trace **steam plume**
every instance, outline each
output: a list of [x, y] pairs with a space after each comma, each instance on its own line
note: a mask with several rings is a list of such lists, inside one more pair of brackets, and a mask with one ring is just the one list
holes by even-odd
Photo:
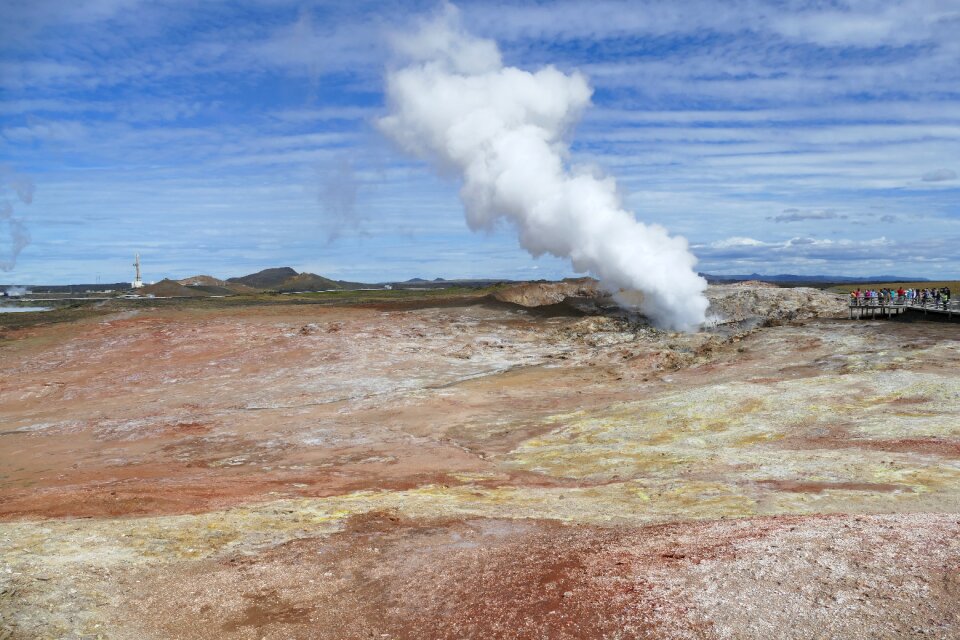
[[20, 297], [29, 293], [29, 289], [19, 286], [13, 286], [7, 288], [5, 292], [9, 297]]
[[318, 174], [322, 182], [319, 194], [327, 235], [327, 242], [332, 243], [341, 237], [344, 233], [352, 230], [362, 232], [362, 220], [355, 208], [358, 189], [358, 181], [352, 165], [346, 158], [340, 158], [335, 167], [329, 167], [325, 169], [318, 169]]
[[[14, 207], [10, 200], [2, 199], [0, 203], [0, 234], [7, 233], [8, 241], [0, 243], [0, 247], [7, 246], [0, 251], [0, 271], [10, 271], [15, 267], [17, 258], [21, 252], [30, 242], [30, 235], [22, 219], [14, 215]], [[8, 189], [14, 191], [18, 199], [25, 204], [31, 204], [35, 187], [30, 179], [24, 176], [14, 175], [4, 166], [0, 171], [0, 194], [6, 196]]]
[[405, 65], [388, 73], [385, 87], [391, 113], [379, 121], [380, 128], [406, 151], [436, 163], [443, 170], [454, 170], [463, 180], [460, 194], [471, 230], [490, 229], [500, 217], [515, 223], [521, 245], [535, 257], [547, 253], [569, 259], [577, 272], [590, 272], [627, 304], [641, 291], [640, 310], [661, 326], [689, 331], [703, 322], [708, 303], [703, 293], [707, 283], [693, 271], [696, 261], [683, 237], [671, 237], [662, 226], [641, 224], [621, 204], [614, 179], [586, 171], [569, 169], [566, 135], [590, 101], [592, 91], [582, 73], [565, 74], [550, 65], [535, 72], [504, 66], [495, 42], [472, 36], [462, 28], [456, 8], [448, 4], [438, 19], [422, 24], [417, 33], [396, 39], [396, 48]]

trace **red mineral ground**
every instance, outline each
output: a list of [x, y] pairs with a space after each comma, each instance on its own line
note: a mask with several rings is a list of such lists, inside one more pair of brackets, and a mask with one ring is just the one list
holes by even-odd
[[847, 320], [845, 298], [822, 291], [749, 284], [710, 287], [714, 324], [697, 333], [664, 332], [620, 311], [590, 281], [583, 280], [477, 293], [324, 297], [320, 295], [122, 301], [7, 320], [0, 337], [0, 637], [20, 638], [804, 638], [919, 638], [960, 636], [955, 604], [960, 593], [960, 340], [952, 323]]

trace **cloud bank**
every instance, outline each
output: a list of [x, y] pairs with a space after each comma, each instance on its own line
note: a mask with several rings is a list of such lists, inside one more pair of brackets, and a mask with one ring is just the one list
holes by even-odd
[[[460, 186], [436, 180], [417, 162], [384, 151], [385, 141], [366, 126], [383, 112], [383, 67], [391, 45], [383, 33], [436, 6], [436, 0], [327, 2], [264, 0], [204, 2], [202, 11], [184, 11], [180, 3], [133, 0], [45, 0], [41, 3], [6, 2], [0, 28], [0, 161], [43, 184], [43, 196], [28, 207], [9, 184], [4, 195], [33, 236], [7, 280], [51, 282], [129, 279], [130, 253], [139, 248], [155, 274], [185, 277], [205, 270], [224, 278], [282, 263], [348, 280], [376, 281], [424, 276], [519, 278], [531, 273], [554, 279], [573, 275], [568, 261], [547, 255], [532, 261], [506, 223], [491, 233], [471, 234], [450, 195]], [[703, 0], [610, 0], [549, 2], [456, 0], [471, 33], [495, 41], [510, 66], [534, 71], [548, 64], [586, 74], [595, 93], [570, 143], [577, 161], [599, 165], [622, 187], [625, 208], [690, 239], [701, 271], [866, 275], [896, 271], [948, 280], [960, 276], [960, 179], [941, 179], [960, 172], [960, 17], [956, 0], [742, 0], [720, 3]], [[816, 245], [759, 248], [749, 257], [731, 257], [709, 244], [740, 235], [775, 245], [796, 236], [859, 242], [884, 233], [894, 245], [855, 260], [841, 244], [829, 255]], [[352, 188], [338, 183], [341, 160], [348, 159], [357, 186], [351, 215]], [[0, 257], [8, 257], [9, 223], [0, 223]], [[837, 218], [794, 217], [832, 209]]]
[[535, 257], [546, 253], [569, 259], [577, 272], [589, 272], [625, 300], [635, 291], [643, 292], [640, 310], [662, 327], [689, 330], [703, 322], [708, 303], [703, 293], [707, 283], [693, 271], [696, 261], [683, 237], [670, 236], [663, 226], [642, 224], [622, 206], [614, 179], [569, 166], [568, 133], [590, 102], [592, 90], [581, 73], [566, 74], [549, 65], [534, 72], [504, 65], [496, 43], [467, 34], [460, 24], [457, 10], [448, 4], [437, 19], [422, 24], [416, 33], [396, 39], [396, 49], [405, 64], [387, 74], [386, 95], [391, 113], [379, 121], [380, 128], [406, 151], [434, 162], [442, 171], [453, 171], [462, 179], [461, 198], [471, 230], [491, 230], [500, 218], [515, 224], [521, 245]]

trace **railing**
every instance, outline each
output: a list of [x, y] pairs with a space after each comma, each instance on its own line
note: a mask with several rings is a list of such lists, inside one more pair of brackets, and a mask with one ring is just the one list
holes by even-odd
[[921, 302], [915, 305], [910, 305], [919, 308], [923, 308], [931, 310], [949, 311], [953, 312], [960, 311], [960, 299], [955, 300], [951, 299], [946, 301], [941, 300], [938, 304], [935, 300], [928, 300], [925, 304]]
[[919, 298], [910, 299], [894, 296], [888, 301], [878, 298], [863, 298], [850, 301], [850, 309], [869, 308], [877, 308], [882, 309], [886, 308], [919, 309], [951, 313], [956, 312], [960, 313], [960, 298], [936, 301], [932, 298], [923, 299]]

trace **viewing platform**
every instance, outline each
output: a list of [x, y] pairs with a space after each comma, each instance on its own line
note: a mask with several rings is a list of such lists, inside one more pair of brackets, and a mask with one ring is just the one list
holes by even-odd
[[960, 298], [944, 304], [928, 300], [925, 304], [920, 302], [897, 302], [885, 304], [877, 302], [868, 302], [854, 303], [849, 306], [850, 312], [850, 319], [887, 319], [895, 316], [910, 315], [921, 319], [925, 317], [932, 320], [960, 321]]

